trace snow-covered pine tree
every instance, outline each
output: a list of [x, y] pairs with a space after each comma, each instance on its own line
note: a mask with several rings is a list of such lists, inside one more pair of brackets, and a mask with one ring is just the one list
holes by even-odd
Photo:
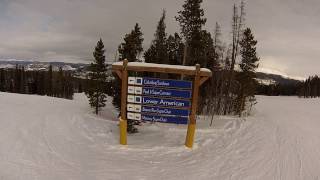
[[91, 73], [89, 75], [89, 87], [86, 93], [87, 97], [89, 98], [89, 102], [91, 106], [95, 109], [95, 113], [98, 114], [100, 109], [100, 108], [105, 106], [106, 98], [105, 90], [106, 72], [107, 71], [105, 61], [105, 59], [104, 52], [105, 54], [104, 45], [101, 39], [97, 42], [97, 44], [93, 53], [94, 58], [94, 62], [90, 64], [90, 69]]

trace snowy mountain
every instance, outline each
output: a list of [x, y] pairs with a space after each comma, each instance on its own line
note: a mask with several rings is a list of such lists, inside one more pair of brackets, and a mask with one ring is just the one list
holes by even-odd
[[261, 84], [266, 85], [278, 84], [287, 85], [292, 84], [296, 84], [300, 82], [301, 82], [301, 80], [293, 79], [289, 77], [285, 77], [281, 75], [277, 74], [271, 74], [262, 72], [258, 72], [256, 73], [257, 77], [257, 81]]
[[[58, 71], [60, 67], [61, 69], [65, 71], [78, 71], [77, 76], [81, 77], [85, 77], [87, 73], [87, 68], [89, 64], [76, 63], [54, 62], [43, 62], [27, 60], [1, 60], [0, 58], [0, 69], [11, 68], [15, 68], [17, 64], [20, 65], [27, 67], [26, 70], [31, 71], [37, 70], [44, 71], [48, 70], [50, 63], [53, 67], [53, 71]], [[294, 77], [290, 76], [283, 72], [271, 69], [263, 68], [259, 68], [257, 74], [257, 81], [261, 84], [267, 85], [280, 83], [281, 84], [290, 84], [299, 82], [305, 78], [298, 77]], [[239, 70], [238, 66], [236, 70]], [[111, 67], [110, 65], [109, 68]]]
[[261, 68], [258, 68], [257, 72], [263, 73], [265, 74], [269, 74], [278, 75], [286, 79], [290, 79], [295, 80], [302, 81], [306, 79], [305, 77], [295, 76], [291, 76], [284, 72], [274, 69], [259, 67]]
[[0, 60], [0, 69], [2, 69], [15, 68], [17, 64], [18, 65], [25, 66], [27, 71], [37, 71], [35, 70], [45, 71], [49, 69], [49, 65], [52, 65], [54, 70], [58, 71], [60, 67], [61, 69], [65, 71], [75, 71], [77, 70], [88, 66], [88, 64], [79, 63], [75, 63], [57, 62], [44, 62], [28, 60]]
[[265, 68], [259, 68], [257, 71], [257, 81], [261, 84], [265, 85], [280, 84], [286, 85], [291, 84], [296, 84], [306, 79], [302, 77], [300, 77], [290, 76], [283, 72], [277, 70]]

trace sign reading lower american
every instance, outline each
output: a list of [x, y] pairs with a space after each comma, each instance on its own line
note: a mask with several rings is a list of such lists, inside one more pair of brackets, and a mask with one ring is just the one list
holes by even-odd
[[127, 100], [128, 103], [134, 103], [139, 104], [156, 106], [167, 107], [174, 107], [185, 108], [189, 108], [191, 104], [190, 105], [190, 101], [184, 100], [168, 99], [149, 97], [145, 97], [132, 95], [128, 95]]

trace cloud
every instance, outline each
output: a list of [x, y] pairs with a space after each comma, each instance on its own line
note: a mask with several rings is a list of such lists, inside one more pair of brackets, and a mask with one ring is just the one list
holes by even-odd
[[[174, 17], [181, 8], [184, 1], [160, 0], [117, 0], [57, 0], [53, 1], [45, 0], [0, 0], [0, 58], [32, 59], [46, 61], [55, 61], [89, 62], [92, 58], [92, 52], [97, 40], [101, 37], [105, 44], [108, 60], [113, 60], [116, 53], [117, 47], [126, 33], [130, 32], [136, 22], [141, 25], [145, 40], [144, 47], [148, 47], [153, 37], [157, 22], [160, 17], [162, 9], [167, 9], [167, 32], [172, 33], [179, 31], [179, 27]], [[320, 31], [320, 22], [317, 17], [320, 7], [320, 2], [316, 0], [303, 1], [299, 0], [246, 0], [246, 25], [252, 28], [258, 42], [258, 52], [261, 58], [261, 66], [283, 70], [288, 74], [303, 76], [319, 73], [320, 61], [316, 59], [320, 54], [318, 43]], [[230, 38], [230, 29], [233, 3], [240, 2], [235, 0], [204, 0], [203, 6], [208, 20], [205, 28], [212, 33], [216, 21], [221, 24], [225, 42]]]

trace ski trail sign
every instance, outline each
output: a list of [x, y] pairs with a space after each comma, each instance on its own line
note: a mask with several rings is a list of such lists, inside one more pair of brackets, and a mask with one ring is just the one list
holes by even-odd
[[[188, 124], [188, 128], [185, 145], [191, 149], [193, 145], [196, 122], [196, 115], [198, 99], [199, 88], [206, 80], [212, 76], [212, 72], [208, 69], [204, 68], [200, 68], [200, 65], [192, 66], [188, 66], [168, 65], [147, 63], [133, 62], [127, 63], [129, 62], [125, 60], [121, 62], [112, 63], [112, 71], [117, 74], [122, 81], [121, 90], [121, 106], [120, 129], [120, 144], [127, 145], [127, 119], [142, 121], [162, 122], [167, 123], [184, 124]], [[170, 74], [178, 74], [184, 76], [189, 76], [193, 77], [193, 81], [189, 81], [172, 79], [167, 79], [144, 77], [128, 77], [128, 72], [148, 72]]]

